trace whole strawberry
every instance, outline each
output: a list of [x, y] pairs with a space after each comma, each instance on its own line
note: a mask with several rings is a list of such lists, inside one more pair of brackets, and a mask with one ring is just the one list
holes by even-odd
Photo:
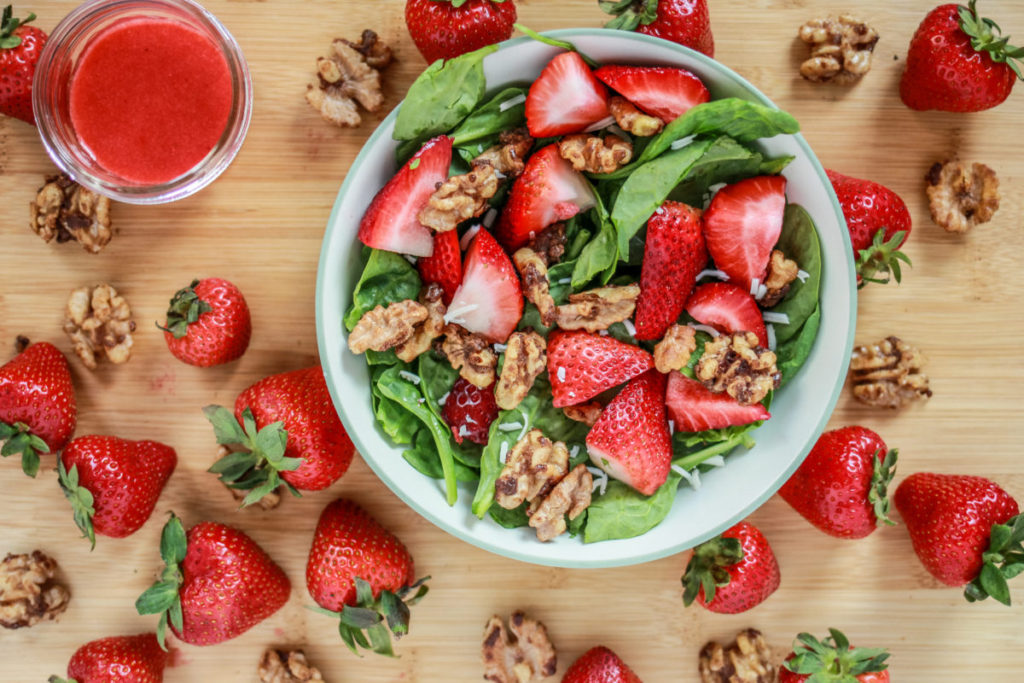
[[822, 434], [800, 467], [780, 489], [779, 495], [813, 525], [830, 535], [842, 538], [862, 538], [873, 532], [879, 523], [894, 524], [888, 517], [889, 505], [887, 490], [894, 473], [898, 453], [896, 449], [889, 451], [881, 437], [872, 430], [858, 426], [847, 426]]
[[642, 683], [641, 679], [612, 650], [603, 646], [598, 646], [589, 650], [578, 658], [568, 669], [562, 679], [562, 683]]
[[77, 422], [77, 405], [67, 360], [56, 347], [46, 342], [39, 342], [29, 346], [16, 357], [0, 368], [0, 441], [6, 441], [0, 454], [6, 457], [20, 452], [22, 468], [27, 475], [34, 477], [38, 471], [40, 455], [57, 452], [63, 448], [71, 438]]
[[482, 390], [460, 376], [453, 386], [444, 404], [442, 414], [445, 421], [452, 430], [455, 441], [460, 444], [466, 439], [484, 446], [488, 441], [490, 424], [498, 417], [499, 411], [494, 394], [492, 385]]
[[927, 570], [937, 579], [950, 586], [965, 586], [965, 598], [971, 602], [991, 597], [1007, 605], [1011, 604], [1007, 580], [1017, 575], [1024, 564], [1024, 515], [1020, 515], [1017, 502], [995, 483], [985, 478], [975, 476], [914, 473], [898, 486], [894, 499], [895, 506], [902, 516], [917, 555]]
[[284, 483], [294, 495], [299, 490], [322, 490], [344, 475], [353, 460], [354, 448], [335, 410], [320, 365], [266, 377], [243, 391], [237, 398], [233, 414], [223, 406], [212, 405], [204, 407], [204, 413], [213, 426], [218, 443], [241, 449], [222, 458], [210, 468], [228, 486], [248, 492], [242, 505], [253, 504]]
[[166, 322], [163, 327], [165, 340], [172, 354], [180, 360], [192, 365], [207, 367], [226, 363], [240, 358], [247, 349], [251, 334], [251, 319], [249, 309], [241, 292], [231, 283], [221, 278], [207, 278], [202, 280], [193, 280], [189, 286], [178, 291], [170, 301]]
[[878, 648], [852, 648], [844, 634], [836, 629], [829, 629], [831, 635], [820, 641], [809, 633], [800, 633], [794, 643], [794, 648], [779, 670], [778, 683], [801, 683], [810, 679], [817, 683], [888, 683], [890, 679], [885, 662], [890, 655], [886, 650]]
[[706, 0], [600, 0], [599, 4], [602, 10], [616, 16], [604, 27], [625, 30], [632, 30], [669, 40], [701, 52], [710, 57], [714, 57], [714, 41], [711, 29], [709, 9]]
[[407, 0], [405, 11], [406, 24], [414, 43], [429, 64], [439, 59], [449, 59], [507, 39], [511, 36], [517, 15], [513, 0]]
[[859, 288], [870, 282], [884, 284], [890, 282], [890, 275], [898, 284], [901, 280], [901, 261], [911, 266], [910, 258], [898, 250], [909, 236], [912, 229], [912, 221], [906, 205], [897, 194], [879, 183], [847, 176], [831, 170], [825, 170], [837, 196], [847, 224], [855, 259]]
[[761, 603], [779, 587], [780, 573], [776, 558], [768, 542], [757, 528], [747, 522], [740, 522], [719, 536], [696, 547], [682, 578], [684, 589], [683, 602], [688, 607], [694, 600], [712, 612], [732, 614], [743, 612]]
[[12, 5], [8, 5], [4, 8], [0, 22], [0, 113], [20, 119], [34, 125], [35, 121], [32, 103], [32, 84], [37, 62], [47, 39], [47, 34], [42, 30], [27, 24], [35, 19], [36, 15], [31, 12], [24, 21], [13, 17]]
[[410, 614], [408, 607], [419, 601], [428, 591], [425, 581], [430, 577], [415, 580], [413, 559], [401, 541], [383, 527], [352, 500], [338, 499], [329, 504], [323, 511], [318, 521], [308, 559], [306, 571], [307, 590], [324, 613], [339, 618], [339, 634], [350, 649], [357, 653], [357, 646], [392, 657], [391, 634], [397, 639], [408, 633]]
[[147, 633], [133, 636], [120, 636], [103, 638], [87, 643], [74, 652], [69, 662], [67, 672], [68, 680], [52, 675], [48, 683], [161, 683], [169, 657], [168, 653], [162, 649], [155, 634]]
[[1006, 100], [1016, 80], [1023, 77], [1021, 66], [1024, 50], [1008, 45], [1008, 37], [1000, 37], [1000, 29], [992, 20], [978, 16], [975, 0], [970, 0], [969, 5], [946, 4], [933, 9], [924, 19], [911, 39], [904, 72], [900, 84], [901, 100], [910, 108], [920, 110], [934, 109], [955, 112], [973, 112], [992, 108]]
[[179, 639], [193, 645], [214, 645], [240, 635], [279, 610], [288, 601], [290, 582], [286, 575], [254, 541], [241, 531], [218, 523], [202, 522], [192, 527], [186, 534], [179, 518], [172, 513], [163, 530], [160, 543], [160, 553], [166, 565], [159, 580], [137, 599], [136, 608], [139, 614], [161, 614], [156, 637], [164, 647], [167, 622]]
[[128, 536], [138, 530], [149, 518], [165, 484], [175, 468], [178, 459], [173, 448], [154, 441], [131, 441], [111, 436], [90, 435], [73, 439], [58, 458], [59, 484], [72, 505], [75, 522], [94, 547], [96, 533], [117, 538]]

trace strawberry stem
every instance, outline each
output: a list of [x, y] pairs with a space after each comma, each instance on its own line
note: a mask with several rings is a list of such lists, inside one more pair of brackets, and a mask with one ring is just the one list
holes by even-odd
[[970, 38], [973, 49], [979, 52], [987, 52], [992, 61], [999, 63], [1004, 63], [1012, 69], [1018, 79], [1024, 80], [1024, 72], [1022, 68], [1024, 57], [1024, 48], [1019, 48], [1008, 44], [1009, 36], [1002, 36], [1000, 27], [993, 20], [979, 16], [976, 7], [977, 0], [970, 0], [968, 6], [959, 6], [958, 10], [961, 30]]
[[599, 64], [595, 60], [578, 50], [576, 46], [570, 42], [552, 38], [543, 35], [519, 23], [514, 23], [514, 28], [533, 40], [569, 51], [578, 53], [585, 63], [592, 68], [597, 68]]
[[12, 5], [8, 5], [4, 8], [0, 22], [0, 49], [11, 49], [19, 46], [22, 41], [21, 37], [14, 34], [16, 29], [34, 20], [37, 16], [31, 12], [26, 19], [22, 20], [13, 16], [13, 10]]
[[1010, 606], [1011, 602], [1008, 580], [1024, 572], [1024, 514], [1019, 514], [1003, 524], [992, 524], [988, 550], [983, 555], [983, 564], [978, 576], [965, 586], [965, 597], [969, 603], [983, 600], [990, 596], [1002, 604]]
[[602, 11], [614, 17], [604, 25], [605, 28], [629, 31], [634, 31], [641, 25], [649, 25], [657, 19], [657, 12], [658, 4], [657, 0], [599, 0], [599, 6]]
[[870, 245], [858, 253], [856, 261], [856, 271], [858, 275], [858, 289], [862, 288], [868, 283], [887, 284], [892, 278], [900, 284], [902, 275], [900, 261], [912, 266], [911, 259], [898, 249], [905, 240], [907, 235], [907, 231], [897, 231], [887, 242], [885, 238], [886, 228], [882, 227], [876, 232]]
[[72, 506], [74, 521], [83, 534], [91, 543], [91, 550], [95, 548], [96, 537], [92, 520], [95, 514], [94, 497], [90, 491], [79, 484], [79, 474], [76, 465], [72, 465], [70, 471], [65, 468], [62, 458], [57, 456], [59, 485]]
[[897, 524], [889, 517], [890, 507], [890, 500], [888, 496], [888, 487], [893, 478], [898, 457], [898, 449], [890, 449], [884, 458], [879, 458], [880, 448], [873, 456], [873, 471], [867, 499], [872, 503], [877, 522], [892, 526]]
[[200, 299], [195, 290], [200, 281], [196, 278], [189, 286], [176, 292], [170, 301], [166, 322], [166, 326], [162, 326], [157, 323], [158, 328], [172, 334], [175, 339], [180, 339], [187, 335], [188, 326], [196, 322], [203, 313], [209, 312], [213, 309], [208, 303]]
[[28, 476], [34, 478], [38, 471], [40, 463], [40, 455], [49, 453], [50, 448], [42, 438], [31, 433], [29, 426], [24, 423], [19, 422], [11, 424], [0, 422], [0, 442], [5, 442], [0, 451], [0, 456], [5, 457], [17, 454], [21, 454], [21, 465], [24, 473]]
[[784, 661], [782, 666], [790, 672], [810, 675], [815, 683], [844, 683], [857, 680], [857, 676], [867, 673], [886, 671], [887, 665], [885, 661], [890, 656], [886, 650], [879, 648], [851, 648], [849, 641], [843, 633], [830, 627], [830, 636], [820, 641], [808, 633], [800, 633], [794, 642], [793, 651], [795, 656]]
[[179, 634], [183, 628], [183, 614], [179, 592], [184, 580], [180, 565], [185, 558], [187, 550], [187, 538], [181, 520], [172, 512], [162, 531], [160, 545], [160, 554], [165, 563], [160, 579], [139, 596], [135, 604], [137, 611], [140, 615], [161, 614], [156, 634], [160, 647], [166, 652], [166, 629], [168, 621]]
[[691, 605], [703, 587], [704, 603], [711, 603], [714, 599], [717, 587], [724, 586], [730, 582], [730, 576], [725, 568], [740, 562], [745, 555], [739, 539], [719, 536], [696, 547], [681, 579], [684, 588], [683, 601], [685, 606]]

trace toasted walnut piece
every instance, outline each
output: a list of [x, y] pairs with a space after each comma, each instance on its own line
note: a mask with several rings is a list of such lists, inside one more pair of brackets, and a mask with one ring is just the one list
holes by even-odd
[[994, 171], [984, 164], [974, 163], [968, 168], [962, 161], [947, 161], [933, 165], [926, 177], [930, 211], [934, 222], [948, 232], [964, 233], [976, 225], [988, 222], [999, 208], [999, 183]]
[[358, 43], [354, 43], [345, 39], [340, 39], [342, 43], [349, 46], [362, 55], [366, 64], [372, 68], [380, 70], [388, 66], [392, 60], [392, 52], [389, 46], [382, 41], [374, 31], [367, 29], [364, 30]]
[[567, 514], [570, 520], [577, 518], [590, 505], [593, 486], [593, 476], [582, 462], [560, 480], [548, 494], [541, 499], [533, 501], [528, 510], [530, 528], [536, 529], [537, 537], [541, 542], [550, 541], [567, 530], [565, 518]]
[[674, 370], [679, 370], [686, 366], [691, 356], [696, 349], [695, 330], [689, 326], [674, 324], [667, 330], [663, 339], [655, 345], [653, 354], [656, 367], [658, 371], [666, 374]]
[[516, 177], [521, 174], [525, 167], [525, 159], [533, 145], [534, 141], [526, 128], [520, 128], [509, 131], [502, 132], [499, 136], [498, 144], [486, 149], [473, 160], [474, 164], [478, 162], [488, 163], [501, 175], [509, 177]]
[[497, 405], [504, 410], [511, 410], [517, 407], [528, 394], [536, 379], [546, 368], [546, 339], [533, 330], [526, 332], [514, 332], [508, 339], [503, 367], [494, 392]]
[[438, 283], [431, 283], [422, 289], [419, 298], [419, 303], [424, 306], [428, 314], [426, 319], [415, 326], [411, 339], [396, 347], [396, 354], [399, 359], [405, 362], [411, 362], [423, 353], [429, 350], [433, 341], [443, 333], [446, 308], [442, 300], [444, 291]]
[[357, 355], [364, 353], [368, 350], [385, 351], [405, 343], [412, 338], [417, 325], [427, 319], [429, 312], [425, 306], [410, 299], [392, 303], [386, 307], [379, 305], [364, 314], [349, 334], [348, 343], [349, 349]]
[[39, 190], [35, 199], [30, 205], [30, 227], [48, 243], [55, 237], [59, 243], [76, 240], [90, 253], [98, 253], [112, 238], [110, 211], [110, 200], [79, 185], [63, 173], [46, 177], [45, 183]]
[[[351, 42], [336, 38], [331, 45], [331, 56], [317, 59], [318, 83], [307, 85], [306, 99], [328, 121], [342, 127], [354, 127], [360, 125], [361, 121], [356, 102], [372, 113], [379, 110], [383, 103], [379, 71], [368, 64], [366, 55], [352, 46]], [[370, 58], [378, 61], [387, 47], [374, 38], [374, 44], [366, 50], [379, 56]]]
[[[275, 509], [281, 502], [281, 486], [262, 496], [257, 502], [241, 509], [252, 509], [259, 508], [265, 510]], [[237, 501], [241, 504], [249, 491], [233, 488], [218, 478], [224, 487], [232, 496]], [[226, 445], [218, 445], [215, 458], [215, 462], [236, 451]]]
[[447, 324], [443, 331], [445, 336], [442, 342], [435, 346], [449, 361], [453, 368], [459, 371], [461, 377], [481, 389], [489, 387], [495, 381], [497, 361], [497, 357], [491, 345], [483, 336], [470, 332], [455, 324]]
[[647, 137], [655, 135], [662, 130], [664, 123], [661, 119], [645, 114], [625, 99], [619, 96], [612, 96], [608, 103], [609, 109], [617, 124], [624, 130], [639, 137]]
[[120, 364], [129, 360], [133, 344], [132, 333], [136, 327], [127, 301], [108, 284], [101, 284], [94, 287], [82, 287], [72, 291], [67, 304], [63, 328], [71, 340], [77, 355], [91, 371], [97, 368], [97, 356], [101, 351], [111, 363]]
[[498, 185], [498, 180], [493, 167], [487, 163], [475, 162], [470, 172], [450, 177], [439, 185], [429, 198], [426, 205], [418, 214], [418, 219], [421, 224], [438, 232], [443, 232], [455, 229], [459, 223], [482, 214], [488, 205], [487, 200], [495, 195]]
[[546, 266], [550, 266], [559, 262], [564, 254], [566, 242], [565, 224], [560, 222], [551, 225], [535, 235], [527, 245], [531, 249], [538, 254]]
[[544, 261], [539, 254], [528, 247], [524, 247], [513, 253], [513, 261], [521, 276], [524, 297], [537, 307], [543, 325], [549, 327], [554, 324], [556, 317], [556, 307], [554, 299], [550, 296], [547, 268]]
[[626, 321], [633, 314], [640, 289], [638, 283], [624, 286], [609, 286], [569, 295], [569, 303], [556, 307], [556, 322], [559, 327], [571, 330], [582, 329], [592, 332], [608, 329], [613, 323]]
[[37, 550], [29, 554], [8, 554], [0, 564], [0, 626], [10, 629], [30, 627], [44, 620], [53, 620], [66, 610], [70, 596], [66, 588], [53, 580], [58, 567], [55, 559]]
[[571, 163], [576, 171], [584, 171], [592, 173], [610, 173], [631, 161], [633, 149], [631, 143], [615, 135], [606, 135], [603, 140], [597, 135], [575, 134], [564, 137], [558, 144], [560, 156]]
[[746, 629], [737, 634], [736, 641], [726, 648], [714, 641], [708, 642], [702, 649], [699, 656], [699, 667], [702, 683], [774, 683], [776, 679], [776, 671], [772, 661], [772, 652], [761, 633], [755, 629]]
[[579, 404], [562, 408], [563, 412], [567, 418], [593, 426], [599, 418], [603, 409], [600, 403], [593, 401], [587, 403]]
[[566, 446], [561, 442], [553, 442], [538, 429], [532, 429], [515, 444], [509, 453], [503, 469], [495, 483], [495, 500], [502, 508], [515, 509], [526, 501], [532, 501], [547, 494], [567, 473], [569, 456]]
[[528, 683], [532, 681], [539, 681], [554, 675], [557, 667], [556, 653], [544, 625], [540, 622], [529, 618], [521, 611], [516, 611], [510, 617], [508, 631], [498, 615], [493, 616], [485, 626], [482, 650], [484, 669], [484, 679], [493, 683]]
[[799, 28], [799, 38], [812, 47], [810, 58], [801, 65], [800, 72], [804, 79], [814, 82], [832, 82], [842, 85], [851, 85], [857, 82], [870, 70], [872, 53], [879, 39], [877, 31], [863, 22], [849, 15], [841, 15], [838, 19], [828, 18], [809, 21]]
[[717, 393], [726, 392], [740, 403], [746, 405], [759, 402], [773, 389], [778, 387], [781, 377], [776, 365], [776, 353], [759, 346], [757, 337], [753, 332], [741, 331], [728, 335], [724, 334], [707, 343], [696, 367], [696, 378], [712, 391]]
[[771, 253], [767, 274], [764, 283], [767, 292], [761, 299], [760, 303], [762, 307], [767, 308], [773, 307], [783, 300], [789, 291], [791, 283], [796, 279], [799, 272], [799, 266], [795, 261], [788, 259], [782, 251], [774, 249]]
[[263, 653], [260, 662], [258, 672], [260, 683], [307, 683], [319, 681], [324, 681], [321, 672], [316, 668], [309, 665], [305, 653], [301, 650], [294, 650], [288, 651], [269, 648]]
[[932, 397], [928, 377], [921, 372], [925, 361], [920, 352], [897, 337], [890, 336], [875, 344], [854, 347], [850, 365], [853, 395], [863, 403], [877, 407], [896, 409], [916, 399]]

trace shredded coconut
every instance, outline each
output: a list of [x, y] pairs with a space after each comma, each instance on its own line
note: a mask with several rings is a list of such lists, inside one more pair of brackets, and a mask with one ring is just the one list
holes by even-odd
[[442, 406], [445, 404], [450, 394], [450, 390], [449, 392], [447, 392], [442, 396], [438, 399], [437, 403]]
[[767, 293], [767, 286], [763, 284], [759, 284], [755, 298], [759, 301], [765, 297]]
[[[483, 226], [489, 228], [493, 225], [498, 215], [497, 209], [491, 208], [484, 214], [482, 221]], [[472, 232], [475, 236], [476, 231]]]
[[766, 323], [773, 323], [785, 325], [788, 325], [790, 321], [788, 314], [776, 312], [767, 311], [763, 313], [763, 318]]
[[465, 415], [465, 422], [472, 424], [478, 424], [478, 422], [469, 415], [467, 415], [469, 414]]
[[706, 277], [713, 277], [723, 281], [729, 280], [729, 276], [724, 271], [711, 269], [705, 269], [698, 274], [696, 278], [698, 281]]
[[601, 120], [596, 122], [584, 130], [584, 132], [591, 132], [599, 130], [606, 128], [611, 125], [615, 124], [615, 118], [612, 116], [608, 116]]
[[801, 269], [802, 270], [798, 270], [797, 277], [801, 282], [805, 282], [810, 277], [809, 273]]
[[503, 112], [525, 102], [526, 98], [526, 94], [519, 94], [499, 104], [499, 111]]
[[608, 126], [608, 131], [624, 139], [628, 139], [626, 132], [620, 127], [616, 124], [611, 124], [613, 125]]
[[463, 424], [464, 425], [460, 425], [459, 432], [458, 432], [460, 437], [465, 437], [469, 435], [469, 433], [465, 425]]
[[410, 255], [407, 254], [403, 254], [403, 256], [410, 264], [415, 265], [417, 264], [417, 257]]
[[[468, 249], [470, 243], [477, 233], [481, 228], [481, 225], [477, 224], [472, 226], [465, 232], [460, 241], [460, 248], [464, 251]], [[486, 214], [484, 220], [486, 223]]]
[[721, 455], [717, 455], [709, 458], [702, 463], [713, 467], [721, 467], [725, 465], [725, 458]]
[[466, 319], [461, 316], [476, 310], [480, 306], [477, 304], [469, 304], [459, 308], [450, 310], [444, 315], [444, 323], [464, 323]]
[[679, 139], [671, 143], [670, 148], [673, 150], [677, 150], [687, 146], [692, 143], [696, 136], [694, 135], [690, 135]]
[[507, 345], [502, 343], [494, 343], [493, 347], [496, 353], [504, 353], [507, 349]]
[[715, 337], [719, 336], [719, 331], [713, 327], [707, 325], [699, 324], [689, 324], [688, 326], [692, 328], [696, 331], [700, 331], [710, 335], [710, 336]]
[[557, 369], [556, 374], [558, 381], [562, 382], [566, 381], [566, 369], [560, 365]]
[[680, 466], [678, 465], [672, 465], [671, 469], [677, 473], [688, 482], [689, 485], [695, 490], [700, 488], [701, 484], [699, 471], [695, 469], [688, 471]]
[[571, 277], [565, 277], [565, 278], [558, 279], [557, 284], [562, 285], [571, 283]]
[[506, 462], [507, 456], [509, 450], [509, 446], [508, 442], [502, 442], [499, 453], [499, 458], [500, 462], [504, 464]]
[[508, 432], [519, 430], [522, 428], [523, 424], [519, 422], [511, 422], [509, 423], [503, 423], [498, 426], [498, 430]]
[[726, 183], [717, 183], [710, 185], [707, 189], [708, 193], [713, 196], [719, 191], [727, 185]]
[[570, 450], [570, 459], [575, 459], [579, 452], [580, 447], [578, 444], [574, 444], [572, 448]]
[[588, 466], [587, 469], [593, 476], [593, 486], [592, 491], [598, 491], [599, 495], [604, 495], [606, 491], [609, 480], [607, 472], [598, 468]]
[[668, 427], [670, 435], [670, 436], [674, 434], [675, 429], [675, 425], [674, 420], [669, 419], [668, 422]]
[[753, 278], [751, 281], [750, 289], [749, 293], [753, 296], [757, 295], [760, 285], [760, 280], [757, 278]]
[[499, 179], [500, 180], [506, 178], [507, 176], [499, 170], [495, 169], [494, 172], [495, 177]]
[[607, 330], [599, 330], [598, 332], [599, 336], [608, 336], [609, 334]]
[[776, 335], [774, 325], [769, 322], [766, 326], [766, 330], [768, 346], [769, 350], [775, 351], [777, 343]]
[[399, 373], [400, 377], [418, 386], [421, 382], [421, 378], [417, 375], [409, 371], [401, 370]]
[[632, 321], [628, 319], [621, 321], [629, 335], [635, 337], [636, 333], [636, 329]]
[[520, 440], [525, 436], [528, 430], [529, 426], [529, 418], [525, 411], [521, 408], [518, 409], [523, 418], [523, 425], [519, 437]]

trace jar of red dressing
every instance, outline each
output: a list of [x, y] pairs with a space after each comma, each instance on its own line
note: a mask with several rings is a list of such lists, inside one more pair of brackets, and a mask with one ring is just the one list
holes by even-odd
[[225, 170], [239, 151], [250, 122], [253, 96], [251, 77], [239, 46], [224, 26], [201, 6], [189, 0], [92, 0], [76, 8], [53, 30], [40, 57], [33, 84], [33, 106], [42, 142], [55, 163], [82, 185], [121, 202], [144, 204], [168, 202], [190, 195], [210, 183]]

